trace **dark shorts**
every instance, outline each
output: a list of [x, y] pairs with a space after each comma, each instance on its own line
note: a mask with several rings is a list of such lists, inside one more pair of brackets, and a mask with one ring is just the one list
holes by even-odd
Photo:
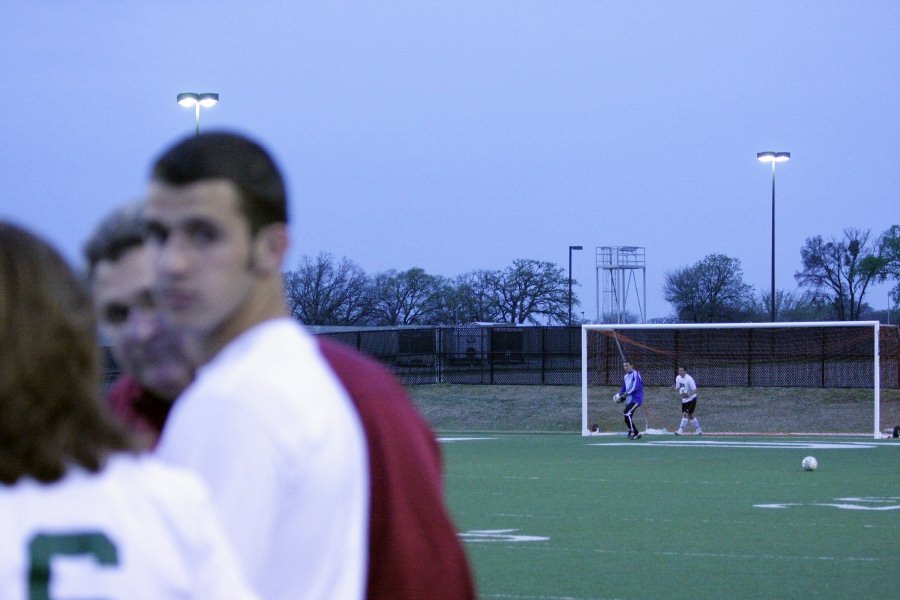
[[691, 400], [687, 402], [682, 402], [682, 412], [687, 414], [692, 417], [696, 409], [697, 397], [696, 397]]

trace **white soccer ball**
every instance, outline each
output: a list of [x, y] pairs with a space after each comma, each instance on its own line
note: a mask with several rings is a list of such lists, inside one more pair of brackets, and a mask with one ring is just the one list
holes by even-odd
[[815, 457], [811, 456], [806, 456], [802, 461], [802, 468], [806, 471], [815, 471], [818, 465]]

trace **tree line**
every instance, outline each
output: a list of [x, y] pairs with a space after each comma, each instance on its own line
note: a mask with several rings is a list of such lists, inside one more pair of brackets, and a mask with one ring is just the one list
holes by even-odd
[[[793, 275], [800, 289], [796, 292], [775, 290], [776, 321], [859, 320], [865, 315], [874, 313], [864, 299], [870, 285], [876, 282], [893, 281], [898, 282], [889, 293], [893, 305], [900, 303], [900, 226], [895, 225], [874, 239], [871, 232], [853, 228], [844, 229], [842, 235], [825, 240], [821, 235], [808, 238], [800, 251], [802, 268]], [[711, 254], [694, 264], [665, 274], [664, 295], [675, 311], [675, 320], [683, 322], [737, 322], [770, 320], [771, 291], [756, 293], [752, 287], [744, 282], [740, 260], [720, 254]]]
[[[472, 271], [454, 278], [430, 274], [418, 266], [404, 271], [390, 270], [370, 275], [348, 258], [339, 259], [327, 252], [314, 257], [303, 257], [296, 269], [284, 273], [285, 295], [292, 316], [309, 325], [378, 326], [422, 325], [448, 325], [475, 322], [566, 325], [569, 313], [569, 281], [563, 268], [551, 262], [520, 258], [504, 269]], [[876, 238], [868, 231], [850, 228], [827, 240], [819, 235], [807, 239], [800, 252], [802, 268], [793, 275], [800, 288], [796, 292], [777, 290], [775, 300], [777, 321], [857, 320], [873, 313], [864, 300], [869, 286], [876, 282], [897, 281], [890, 293], [894, 305], [900, 302], [900, 225], [895, 225]], [[665, 273], [663, 291], [674, 312], [667, 322], [730, 322], [769, 321], [771, 291], [756, 292], [744, 279], [740, 260], [722, 254], [710, 254], [694, 264]], [[578, 297], [572, 294], [572, 307], [581, 306]]]
[[549, 262], [527, 259], [516, 259], [508, 268], [497, 270], [477, 270], [452, 278], [430, 274], [417, 267], [402, 271], [390, 270], [370, 276], [360, 267], [346, 257], [339, 260], [329, 253], [322, 253], [315, 258], [303, 257], [297, 269], [284, 273], [284, 286], [288, 307], [292, 316], [309, 325], [378, 326], [422, 325], [448, 325], [473, 322], [490, 322], [524, 324], [564, 324], [568, 317], [568, 279], [561, 267]]

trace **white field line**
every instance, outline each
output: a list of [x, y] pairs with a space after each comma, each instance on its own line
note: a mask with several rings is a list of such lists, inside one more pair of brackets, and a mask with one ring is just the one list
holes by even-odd
[[505, 594], [506, 593], [480, 593], [479, 598], [493, 598], [519, 600], [622, 600], [618, 598], [602, 596], [579, 597], [573, 596], [557, 596], [535, 595]]
[[[798, 561], [844, 561], [867, 562], [883, 562], [887, 561], [894, 562], [894, 557], [883, 558], [879, 557], [855, 556], [806, 555], [731, 553], [690, 552], [677, 551], [650, 551], [650, 555], [714, 559], [739, 560], [766, 560], [783, 561], [787, 560]], [[624, 551], [620, 549], [612, 549], [606, 550], [596, 549], [592, 552], [599, 554], [614, 554], [618, 555], [625, 554], [646, 555], [647, 551]]]
[[519, 600], [622, 600], [618, 598], [602, 596], [579, 597], [573, 596], [557, 596], [535, 595], [505, 594], [506, 593], [480, 593], [479, 598], [493, 598]]
[[812, 450], [827, 449], [867, 449], [892, 445], [860, 442], [827, 442], [805, 441], [756, 441], [683, 439], [673, 440], [657, 440], [618, 442], [594, 443], [587, 445], [600, 446], [638, 446], [691, 447], [720, 448], [753, 449], [808, 449]]

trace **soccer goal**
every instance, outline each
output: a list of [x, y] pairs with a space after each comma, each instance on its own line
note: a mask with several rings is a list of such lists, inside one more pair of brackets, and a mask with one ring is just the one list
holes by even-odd
[[644, 413], [637, 412], [635, 422], [651, 433], [673, 432], [681, 417], [681, 399], [672, 388], [678, 368], [683, 366], [696, 381], [699, 392], [696, 412], [705, 433], [782, 434], [870, 434], [881, 438], [880, 395], [881, 390], [879, 322], [875, 321], [736, 324], [584, 324], [581, 342], [582, 436], [603, 432], [625, 432], [621, 409], [611, 398], [623, 382], [622, 362], [628, 359], [641, 374], [645, 386]]

